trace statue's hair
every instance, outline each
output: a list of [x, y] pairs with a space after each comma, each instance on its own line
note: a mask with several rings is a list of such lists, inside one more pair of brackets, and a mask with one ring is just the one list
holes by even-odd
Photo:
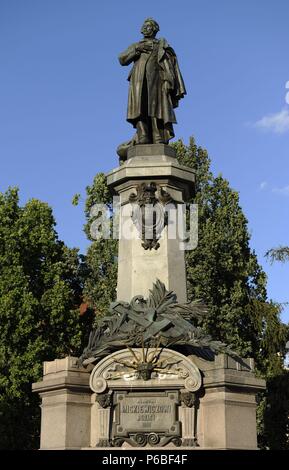
[[146, 18], [143, 23], [144, 24], [148, 22], [152, 24], [154, 29], [154, 32], [157, 33], [160, 29], [159, 25], [153, 18], [149, 17], [150, 18]]

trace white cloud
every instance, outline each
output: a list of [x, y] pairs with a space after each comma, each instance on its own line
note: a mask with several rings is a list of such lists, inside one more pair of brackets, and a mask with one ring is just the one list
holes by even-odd
[[271, 193], [273, 193], [288, 197], [289, 195], [289, 185], [287, 185], [283, 187], [276, 187], [278, 186], [273, 187], [266, 181], [262, 181], [259, 185], [259, 191], [268, 191]]
[[272, 192], [281, 194], [287, 196], [289, 196], [289, 185], [286, 186], [281, 188], [274, 188], [273, 187]]
[[[285, 98], [286, 103], [289, 104], [289, 92], [287, 92]], [[287, 89], [289, 89], [289, 81], [287, 81], [285, 87]]]
[[265, 116], [259, 120], [254, 124], [255, 127], [266, 130], [271, 131], [275, 133], [281, 134], [282, 133], [289, 132], [289, 113], [288, 109], [284, 109], [279, 112], [274, 114], [270, 114]]
[[263, 181], [262, 183], [261, 181], [259, 188], [260, 190], [264, 190], [268, 185], [269, 184], [265, 181]]

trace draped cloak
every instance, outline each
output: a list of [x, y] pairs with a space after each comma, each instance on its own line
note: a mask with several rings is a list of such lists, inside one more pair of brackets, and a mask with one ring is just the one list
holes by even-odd
[[129, 74], [128, 79], [130, 83], [127, 112], [127, 121], [136, 127], [138, 120], [145, 120], [149, 117], [154, 117], [162, 121], [163, 128], [168, 131], [168, 138], [172, 138], [174, 135], [172, 123], [177, 123], [174, 110], [178, 105], [179, 100], [186, 94], [184, 82], [179, 68], [176, 55], [165, 39], [143, 39], [142, 43], [148, 42], [153, 44], [153, 50], [148, 53], [136, 51], [139, 43], [135, 43], [128, 47], [124, 52], [119, 55], [119, 60], [122, 66], [135, 62]]

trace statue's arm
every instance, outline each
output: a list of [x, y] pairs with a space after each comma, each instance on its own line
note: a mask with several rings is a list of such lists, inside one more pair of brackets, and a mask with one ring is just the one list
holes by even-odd
[[123, 52], [118, 56], [120, 64], [124, 66], [128, 65], [135, 60], [140, 56], [140, 51], [137, 50], [137, 43], [130, 45], [124, 52]]

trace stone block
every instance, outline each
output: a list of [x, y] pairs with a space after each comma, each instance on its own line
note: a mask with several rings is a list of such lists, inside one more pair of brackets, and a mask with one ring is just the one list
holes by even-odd
[[71, 357], [68, 357], [44, 363], [44, 370], [43, 381], [33, 384], [33, 391], [39, 393], [42, 399], [41, 412], [41, 438], [40, 449], [79, 449], [90, 445], [91, 403], [91, 391], [89, 387], [89, 371], [77, 366], [77, 358]]

